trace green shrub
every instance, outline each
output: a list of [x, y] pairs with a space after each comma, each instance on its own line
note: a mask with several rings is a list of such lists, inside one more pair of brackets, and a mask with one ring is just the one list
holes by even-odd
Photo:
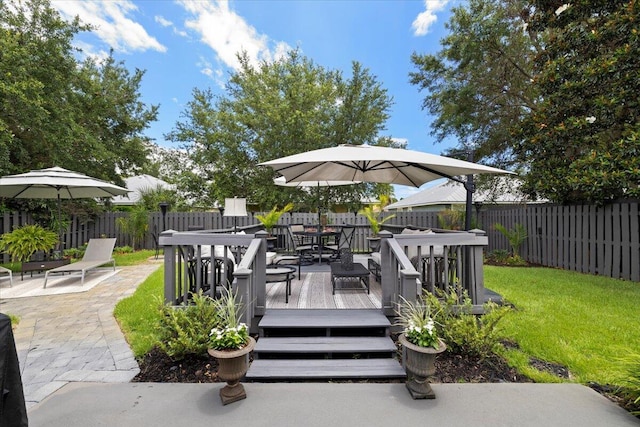
[[502, 249], [496, 249], [488, 254], [487, 257], [487, 261], [491, 263], [500, 264], [506, 264], [508, 259], [510, 255], [508, 250]]
[[619, 380], [622, 385], [620, 392], [621, 395], [629, 402], [628, 405], [639, 409], [635, 411], [630, 412], [636, 416], [640, 415], [640, 353], [630, 352], [620, 359], [626, 374]]
[[160, 348], [174, 360], [180, 360], [189, 354], [200, 355], [206, 352], [209, 345], [209, 336], [212, 328], [218, 325], [220, 320], [214, 301], [201, 293], [192, 294], [192, 304], [184, 307], [162, 306], [163, 314], [160, 324]]
[[114, 250], [115, 253], [120, 254], [133, 253], [134, 251], [134, 249], [130, 246], [118, 246], [120, 247], [115, 247]]
[[36, 252], [41, 251], [47, 252], [53, 249], [58, 242], [58, 237], [56, 233], [41, 226], [37, 225], [26, 225], [3, 235], [0, 239], [0, 248], [4, 249], [11, 256], [13, 261], [22, 262], [28, 261]]
[[72, 248], [64, 250], [64, 256], [69, 258], [76, 259], [80, 259], [83, 257], [86, 247], [82, 248]]
[[426, 297], [429, 302], [436, 324], [440, 328], [439, 335], [446, 343], [450, 352], [457, 354], [483, 357], [487, 357], [499, 350], [500, 342], [500, 337], [497, 326], [499, 322], [512, 308], [505, 306], [499, 306], [491, 301], [484, 305], [485, 314], [477, 316], [472, 313], [472, 304], [467, 292], [459, 287], [452, 288], [450, 292], [438, 291], [436, 295], [429, 293]]

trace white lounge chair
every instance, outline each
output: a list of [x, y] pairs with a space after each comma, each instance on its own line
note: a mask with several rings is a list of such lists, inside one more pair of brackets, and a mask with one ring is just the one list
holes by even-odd
[[12, 272], [10, 269], [0, 266], [0, 274], [8, 274], [8, 275], [10, 282], [10, 287], [12, 287]]
[[112, 257], [112, 253], [115, 246], [116, 238], [99, 238], [97, 239], [90, 239], [83, 257], [81, 261], [62, 266], [49, 270], [45, 274], [44, 289], [46, 286], [49, 274], [56, 273], [65, 273], [80, 272], [82, 277], [81, 282], [82, 286], [84, 283], [85, 271], [94, 269], [103, 265], [111, 263], [115, 272], [115, 261]]

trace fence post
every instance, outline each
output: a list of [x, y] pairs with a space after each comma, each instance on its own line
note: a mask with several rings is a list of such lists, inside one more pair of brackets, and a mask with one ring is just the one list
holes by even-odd
[[176, 247], [172, 244], [168, 244], [175, 231], [173, 230], [167, 230], [160, 233], [159, 245], [164, 247], [164, 302], [173, 305], [176, 303]]

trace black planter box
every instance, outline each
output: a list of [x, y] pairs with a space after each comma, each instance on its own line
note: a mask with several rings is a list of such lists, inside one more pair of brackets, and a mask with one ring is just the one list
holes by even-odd
[[62, 259], [58, 260], [34, 261], [23, 262], [21, 268], [21, 277], [22, 279], [25, 272], [30, 272], [31, 276], [34, 271], [40, 272], [48, 270], [62, 266], [70, 263], [70, 259]]

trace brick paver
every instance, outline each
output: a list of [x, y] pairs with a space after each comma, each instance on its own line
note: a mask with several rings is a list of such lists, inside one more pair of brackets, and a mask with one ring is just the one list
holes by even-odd
[[87, 292], [0, 300], [0, 312], [20, 316], [20, 322], [14, 333], [21, 371], [26, 404], [28, 408], [39, 402], [69, 382], [103, 382], [107, 383], [128, 382], [139, 372], [139, 367], [113, 315], [113, 308], [118, 301], [132, 294], [140, 283], [162, 264], [156, 262], [128, 267], [118, 267], [119, 272], [103, 281]]

